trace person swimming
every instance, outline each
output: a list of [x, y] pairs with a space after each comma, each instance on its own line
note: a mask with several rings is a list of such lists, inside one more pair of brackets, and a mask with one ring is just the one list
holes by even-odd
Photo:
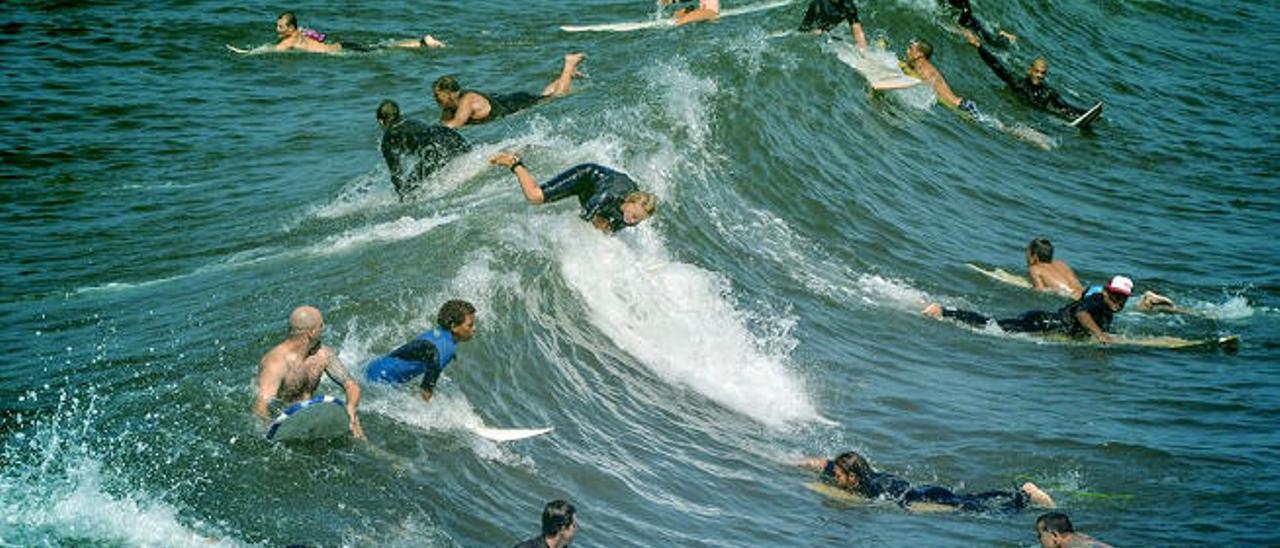
[[960, 494], [936, 485], [912, 486], [910, 482], [892, 474], [875, 471], [864, 457], [858, 452], [844, 452], [833, 459], [806, 459], [800, 466], [820, 471], [820, 479], [840, 489], [871, 499], [881, 499], [891, 501], [908, 510], [914, 505], [936, 505], [967, 512], [1015, 512], [1032, 505], [1053, 509], [1055, 505], [1050, 496], [1033, 483], [1026, 482], [1016, 491], [989, 491], [978, 493]]
[[552, 99], [568, 95], [572, 90], [572, 80], [582, 75], [576, 68], [587, 58], [583, 52], [566, 54], [561, 72], [555, 79], [545, 86], [540, 94], [521, 92], [490, 95], [473, 90], [463, 90], [456, 77], [449, 75], [438, 78], [432, 85], [433, 97], [441, 109], [441, 124], [456, 129], [468, 124], [474, 124], [492, 121]]
[[[1115, 276], [1102, 290], [1095, 293], [1085, 293], [1083, 297], [1055, 311], [1031, 310], [1015, 318], [995, 320], [997, 325], [1006, 332], [1021, 333], [1060, 333], [1075, 337], [1092, 335], [1099, 343], [1108, 344], [1110, 339], [1106, 332], [1112, 322], [1114, 314], [1123, 309], [1133, 287], [1132, 279], [1122, 276]], [[976, 312], [943, 307], [937, 303], [931, 303], [921, 312], [930, 317], [952, 319], [976, 327], [986, 327], [993, 319]]]
[[966, 29], [965, 36], [968, 43], [977, 49], [980, 56], [996, 75], [1023, 101], [1032, 106], [1070, 120], [1074, 120], [1086, 112], [1087, 110], [1067, 103], [1056, 90], [1046, 84], [1048, 62], [1042, 57], [1037, 57], [1028, 67], [1026, 76], [1020, 79], [1015, 77], [999, 58], [985, 48], [981, 40], [971, 31]]
[[342, 51], [371, 51], [382, 47], [405, 48], [434, 48], [445, 47], [444, 43], [427, 34], [418, 39], [397, 41], [386, 46], [367, 45], [350, 42], [326, 42], [327, 35], [316, 30], [299, 26], [297, 16], [292, 12], [284, 12], [276, 19], [276, 30], [280, 41], [271, 49], [275, 51], [299, 51], [315, 53], [336, 53]]
[[518, 156], [504, 151], [490, 158], [491, 164], [509, 168], [517, 177], [527, 201], [536, 205], [554, 202], [572, 196], [577, 197], [582, 208], [580, 216], [602, 231], [613, 232], [638, 224], [651, 216], [656, 209], [657, 199], [653, 194], [639, 191], [635, 182], [624, 173], [594, 163], [580, 164], [565, 171], [540, 186]]
[[444, 369], [453, 361], [457, 344], [469, 341], [474, 337], [476, 310], [468, 301], [450, 300], [443, 305], [438, 312], [435, 327], [421, 334], [410, 342], [402, 345], [386, 355], [374, 359], [366, 369], [366, 377], [370, 382], [389, 383], [405, 383], [422, 374], [421, 396], [424, 401], [430, 401], [437, 382]]

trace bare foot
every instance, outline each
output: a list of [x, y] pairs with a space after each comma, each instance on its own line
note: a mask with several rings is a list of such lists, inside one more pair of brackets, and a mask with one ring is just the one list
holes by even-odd
[[922, 310], [922, 314], [938, 319], [942, 318], [943, 311], [941, 305], [938, 303], [931, 303], [926, 307]]
[[1056, 507], [1055, 503], [1049, 495], [1033, 483], [1027, 482], [1021, 486], [1021, 490], [1028, 494], [1032, 503], [1041, 507], [1051, 509]]
[[422, 39], [422, 44], [427, 47], [436, 48], [440, 48], [447, 47], [445, 43], [435, 38], [429, 34], [425, 34]]

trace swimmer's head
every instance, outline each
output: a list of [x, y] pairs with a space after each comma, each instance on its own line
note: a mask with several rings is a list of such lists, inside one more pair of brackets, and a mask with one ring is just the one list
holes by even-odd
[[1074, 534], [1074, 529], [1069, 517], [1064, 513], [1055, 511], [1043, 514], [1038, 517], [1035, 523], [1038, 539], [1042, 547], [1050, 547], [1065, 546], [1067, 539], [1063, 538]]
[[380, 126], [384, 128], [388, 128], [396, 122], [401, 117], [400, 108], [396, 102], [389, 100], [383, 100], [377, 108], [376, 114], [377, 120]]
[[278, 16], [276, 23], [276, 28], [278, 35], [287, 36], [298, 29], [298, 24], [296, 15], [292, 12], [283, 12]]
[[1130, 278], [1123, 276], [1114, 276], [1107, 284], [1104, 288], [1105, 299], [1112, 311], [1118, 311], [1124, 308], [1128, 298], [1132, 294], [1133, 283]]
[[447, 75], [439, 78], [432, 84], [432, 90], [435, 100], [440, 106], [450, 108], [455, 108], [461, 88], [457, 78], [451, 75]]
[[570, 502], [563, 500], [555, 500], [545, 504], [541, 520], [542, 525], [541, 530], [544, 537], [558, 537], [557, 546], [566, 546], [571, 542], [577, 531], [576, 509]]
[[288, 319], [289, 331], [289, 337], [306, 337], [310, 348], [313, 352], [320, 344], [324, 325], [322, 316], [319, 310], [312, 306], [299, 306], [293, 310]]
[[930, 59], [932, 52], [932, 45], [926, 40], [917, 38], [912, 40], [909, 44], [907, 50], [907, 55], [908, 61], [913, 62], [919, 59]]
[[644, 192], [633, 192], [626, 197], [619, 208], [623, 215], [624, 223], [629, 226], [633, 226], [649, 218], [656, 211], [657, 200], [656, 196], [650, 193]]
[[838, 487], [845, 488], [866, 495], [868, 481], [872, 471], [871, 467], [864, 457], [856, 452], [847, 452], [839, 455], [833, 460], [833, 472], [835, 476], [835, 482]]
[[450, 331], [456, 341], [461, 342], [469, 341], [474, 336], [475, 328], [475, 316], [476, 310], [471, 303], [461, 300], [450, 300], [443, 304], [437, 315], [437, 324], [440, 328]]
[[1037, 57], [1029, 66], [1027, 70], [1028, 79], [1032, 85], [1039, 86], [1043, 84], [1047, 76], [1048, 66], [1047, 61], [1042, 57]]
[[1053, 261], [1054, 249], [1052, 244], [1047, 238], [1035, 238], [1027, 246], [1028, 264], [1033, 264], [1030, 259], [1034, 258], [1039, 263], [1050, 263]]

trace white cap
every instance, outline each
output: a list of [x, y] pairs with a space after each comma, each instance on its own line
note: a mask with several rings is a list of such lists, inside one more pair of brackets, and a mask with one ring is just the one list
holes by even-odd
[[1133, 286], [1133, 282], [1130, 278], [1123, 276], [1114, 276], [1105, 288], [1107, 291], [1123, 295], [1127, 297], [1131, 295]]

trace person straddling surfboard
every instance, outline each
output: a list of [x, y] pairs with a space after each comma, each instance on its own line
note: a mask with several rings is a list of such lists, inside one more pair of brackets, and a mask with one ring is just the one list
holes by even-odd
[[1048, 62], [1042, 57], [1038, 57], [1028, 66], [1025, 77], [1017, 78], [1001, 60], [983, 46], [983, 42], [972, 31], [965, 29], [964, 33], [967, 42], [976, 48], [981, 58], [1002, 81], [1023, 101], [1037, 108], [1073, 121], [1086, 113], [1087, 109], [1083, 109], [1066, 102], [1056, 90], [1046, 84]]
[[847, 492], [871, 499], [883, 499], [891, 501], [908, 510], [921, 509], [926, 505], [939, 506], [947, 509], [974, 512], [1016, 512], [1031, 505], [1047, 508], [1054, 508], [1055, 504], [1051, 497], [1032, 482], [1025, 482], [1015, 491], [991, 491], [973, 494], [959, 494], [940, 486], [929, 485], [913, 487], [908, 481], [892, 474], [875, 471], [864, 457], [858, 453], [850, 451], [841, 454], [833, 459], [811, 458], [800, 462], [801, 467], [819, 471], [821, 480]]
[[489, 95], [476, 91], [462, 89], [456, 77], [451, 75], [440, 77], [433, 83], [432, 92], [435, 100], [441, 109], [441, 124], [456, 129], [465, 125], [491, 121], [552, 99], [565, 96], [572, 91], [572, 80], [582, 74], [576, 69], [586, 57], [584, 52], [565, 54], [561, 73], [538, 94], [523, 92]]
[[635, 182], [627, 174], [596, 164], [580, 164], [565, 171], [540, 186], [518, 156], [508, 152], [495, 154], [490, 160], [491, 164], [508, 168], [515, 174], [528, 202], [537, 205], [554, 202], [572, 196], [577, 197], [582, 208], [581, 218], [590, 222], [597, 228], [605, 232], [614, 232], [638, 224], [651, 216], [656, 209], [657, 199], [652, 193], [639, 191]]
[[291, 12], [284, 12], [276, 20], [276, 30], [280, 40], [272, 49], [276, 51], [299, 51], [317, 53], [334, 53], [342, 51], [369, 51], [385, 47], [398, 48], [436, 48], [445, 47], [445, 44], [428, 34], [419, 39], [397, 41], [385, 46], [375, 46], [346, 42], [329, 41], [324, 33], [299, 26], [296, 15]]
[[276, 405], [283, 407], [312, 398], [324, 374], [344, 388], [351, 433], [358, 439], [365, 439], [357, 412], [361, 396], [359, 385], [331, 348], [321, 343], [324, 325], [320, 310], [310, 306], [302, 306], [293, 310], [288, 319], [288, 337], [268, 352], [261, 359], [257, 382], [257, 395], [251, 409], [265, 423], [272, 421], [271, 408]]
[[450, 160], [471, 149], [465, 139], [456, 131], [447, 127], [427, 124], [423, 122], [402, 117], [398, 103], [384, 99], [377, 109], [376, 116], [379, 126], [384, 130], [380, 148], [389, 171], [394, 188], [402, 203], [423, 180]]
[[1044, 548], [1113, 548], [1108, 544], [1097, 540], [1085, 534], [1076, 532], [1067, 514], [1057, 511], [1052, 511], [1040, 515], [1035, 522], [1038, 543]]
[[456, 344], [471, 341], [475, 332], [476, 310], [471, 303], [461, 300], [450, 300], [443, 304], [437, 313], [436, 326], [386, 355], [374, 359], [366, 369], [366, 379], [372, 382], [389, 383], [406, 383], [421, 374], [421, 396], [424, 401], [430, 401], [437, 382], [444, 369], [454, 360]]
[[[698, 7], [694, 8], [688, 7], [678, 9], [673, 15], [673, 20], [677, 26], [698, 22], [715, 20], [719, 18], [720, 9], [719, 0], [698, 0]], [[659, 6], [667, 6], [673, 4], [680, 3], [684, 0], [658, 0]]]
[[[1101, 344], [1109, 344], [1110, 339], [1106, 332], [1110, 326], [1115, 313], [1123, 309], [1133, 289], [1133, 280], [1123, 276], [1115, 276], [1100, 292], [1087, 293], [1081, 298], [1055, 311], [1032, 310], [1014, 318], [996, 320], [996, 324], [1005, 332], [1032, 333], [1059, 333], [1074, 337], [1092, 336]], [[942, 307], [939, 303], [931, 303], [922, 311], [926, 316], [951, 319], [977, 327], [983, 327], [992, 322], [991, 318], [975, 312]]]
[[[1065, 261], [1054, 259], [1054, 246], [1047, 238], [1035, 238], [1027, 245], [1026, 254], [1028, 276], [1032, 282], [1032, 288], [1037, 291], [1050, 292], [1074, 299], [1079, 299], [1087, 293], [1101, 291], [1101, 286], [1094, 286], [1086, 289], [1080, 282], [1071, 268]], [[1172, 299], [1149, 290], [1143, 293], [1134, 306], [1137, 311], [1146, 312], [1190, 313], [1189, 311], [1177, 307]]]

